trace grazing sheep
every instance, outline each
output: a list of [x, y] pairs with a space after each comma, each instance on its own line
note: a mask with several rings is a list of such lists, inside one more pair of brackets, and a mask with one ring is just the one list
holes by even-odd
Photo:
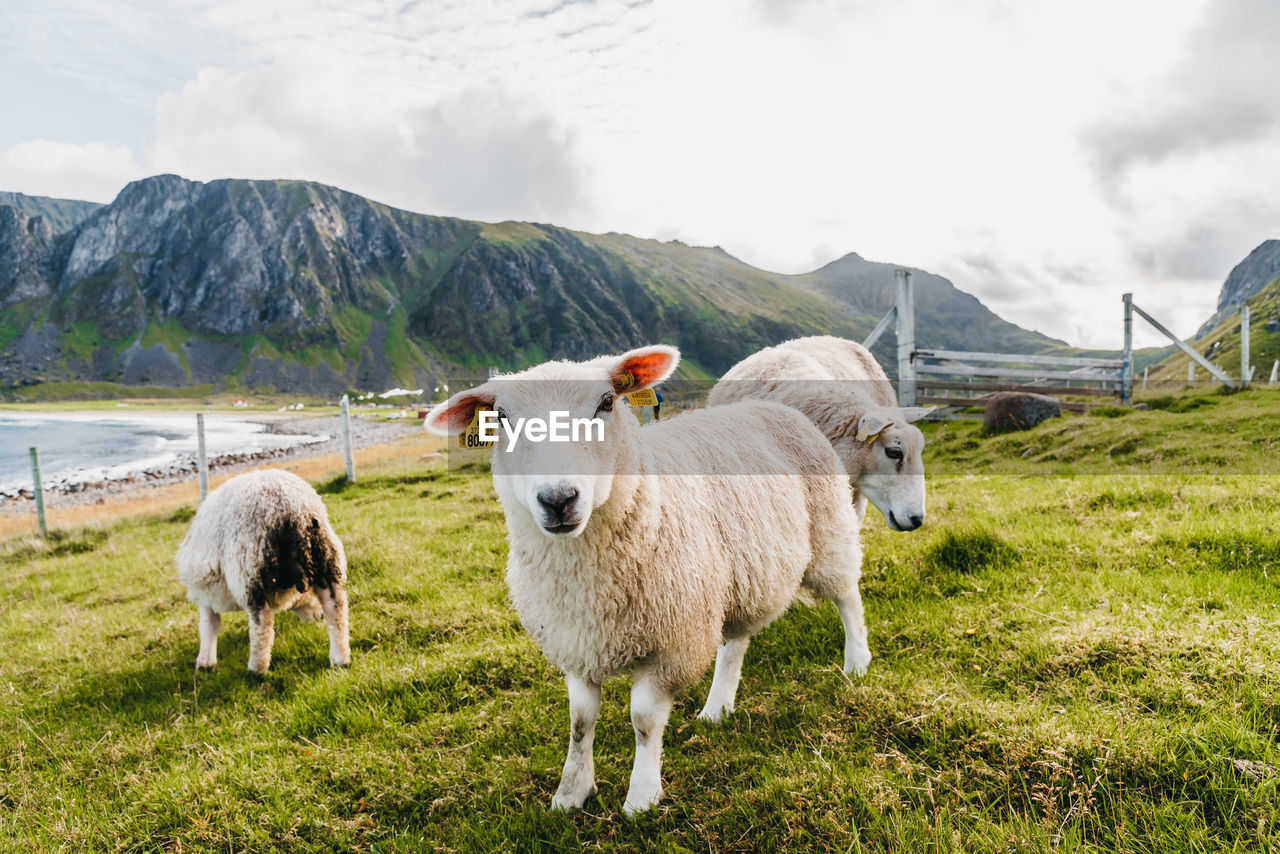
[[869, 351], [854, 342], [829, 336], [798, 338], [760, 351], [733, 366], [713, 388], [707, 401], [712, 407], [745, 399], [773, 400], [801, 410], [826, 436], [843, 462], [857, 493], [855, 501], [859, 520], [864, 518], [867, 499], [879, 509], [894, 531], [917, 530], [924, 521], [926, 496], [923, 459], [924, 435], [911, 423], [929, 414], [933, 407], [898, 407], [892, 385]]
[[[507, 575], [511, 598], [525, 628], [566, 678], [572, 732], [562, 780], [551, 804], [558, 809], [579, 808], [595, 790], [592, 749], [603, 681], [632, 666], [631, 716], [636, 736], [636, 757], [624, 808], [629, 815], [648, 808], [661, 799], [661, 744], [674, 693], [695, 683], [715, 660], [714, 680], [700, 717], [716, 722], [733, 710], [740, 671], [750, 637], [782, 613], [802, 589], [834, 602], [845, 628], [844, 670], [862, 675], [870, 660], [858, 583], [861, 563], [858, 526], [847, 478], [829, 443], [800, 412], [773, 402], [755, 401], [695, 411], [642, 427], [618, 396], [653, 386], [670, 376], [680, 357], [674, 348], [655, 346], [581, 363], [553, 361], [458, 394], [431, 411], [426, 427], [451, 435], [465, 430], [477, 410], [495, 410], [504, 428], [492, 452], [493, 479], [506, 516], [510, 545]], [[603, 421], [602, 433], [570, 442], [530, 441], [533, 429], [512, 440], [532, 418], [546, 419], [551, 412]]]
[[177, 554], [178, 576], [188, 589], [188, 598], [199, 606], [201, 648], [195, 664], [202, 669], [213, 668], [217, 662], [216, 643], [223, 612], [245, 610], [248, 614], [250, 634], [248, 669], [260, 675], [268, 671], [274, 635], [274, 614], [290, 608], [305, 620], [314, 620], [323, 612], [329, 630], [331, 666], [349, 665], [347, 596], [344, 588], [346, 561], [343, 546], [330, 525], [323, 501], [311, 486], [293, 474], [278, 470], [264, 470], [237, 475], [212, 492], [198, 511]]

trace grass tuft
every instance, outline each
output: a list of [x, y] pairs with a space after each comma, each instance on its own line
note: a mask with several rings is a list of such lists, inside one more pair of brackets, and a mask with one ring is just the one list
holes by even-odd
[[1013, 569], [1019, 561], [1019, 553], [996, 534], [980, 528], [972, 530], [947, 530], [924, 554], [924, 565], [935, 572], [962, 575], [969, 575], [991, 571], [1007, 571]]

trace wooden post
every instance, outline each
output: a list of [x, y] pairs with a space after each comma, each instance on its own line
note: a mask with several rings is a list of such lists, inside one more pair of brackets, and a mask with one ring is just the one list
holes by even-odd
[[41, 538], [47, 538], [47, 527], [43, 491], [38, 449], [31, 446], [30, 453], [34, 485], [34, 492], [39, 530]]
[[1228, 387], [1235, 387], [1235, 382], [1219, 367], [1211, 362], [1175, 335], [1151, 315], [1128, 299], [1127, 305], [1160, 332], [1167, 337], [1180, 349], [1192, 359], [1203, 367], [1214, 377]]
[[899, 382], [898, 393], [900, 406], [915, 406], [917, 397], [916, 375], [913, 360], [915, 348], [914, 321], [914, 302], [910, 271], [898, 268], [895, 272], [895, 297], [898, 350], [898, 376]]
[[201, 504], [206, 499], [208, 492], [208, 467], [206, 449], [205, 424], [203, 413], [197, 413], [198, 453], [198, 475]]
[[1241, 309], [1241, 388], [1247, 388], [1252, 378], [1253, 371], [1250, 365], [1250, 307], [1246, 304]]
[[1142, 389], [1145, 393], [1147, 391], [1149, 367], [1144, 367], [1144, 372], [1143, 376]]
[[1189, 362], [1187, 372], [1187, 381], [1188, 385], [1194, 385], [1194, 372], [1195, 366], [1194, 362]]
[[346, 471], [347, 482], [355, 482], [355, 468], [350, 429], [350, 417], [348, 396], [344, 394], [340, 402], [341, 418], [341, 428]]
[[1132, 401], [1132, 377], [1133, 373], [1132, 356], [1132, 328], [1133, 324], [1132, 301], [1132, 293], [1124, 293], [1123, 297], [1124, 313], [1124, 340], [1122, 376], [1121, 380], [1122, 392], [1122, 401], [1128, 403]]
[[1269, 385], [1275, 385], [1280, 377], [1280, 360], [1276, 360], [1273, 365], [1273, 368], [1270, 376]]
[[888, 327], [894, 320], [896, 316], [896, 307], [891, 307], [867, 336], [862, 343], [863, 348], [870, 350]]

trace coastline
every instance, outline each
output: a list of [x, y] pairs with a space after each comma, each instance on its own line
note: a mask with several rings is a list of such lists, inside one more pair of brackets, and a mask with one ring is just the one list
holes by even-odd
[[[219, 412], [207, 413], [214, 418], [264, 425], [265, 432], [274, 434], [325, 437], [318, 440], [285, 447], [246, 452], [231, 452], [208, 456], [211, 484], [239, 473], [273, 464], [285, 464], [336, 456], [341, 471], [342, 446], [339, 415], [313, 416], [268, 412]], [[140, 468], [97, 480], [79, 480], [64, 478], [52, 483], [46, 480], [44, 492], [46, 505], [52, 510], [107, 505], [146, 495], [165, 488], [189, 484], [198, 488], [197, 460], [194, 454], [183, 454], [174, 461], [158, 466]], [[366, 419], [353, 414], [351, 428], [353, 449], [361, 450], [390, 444], [414, 437], [426, 439], [418, 419], [384, 420]], [[12, 492], [0, 492], [0, 518], [25, 516], [34, 512], [34, 495], [29, 485]], [[85, 413], [92, 418], [100, 413]]]

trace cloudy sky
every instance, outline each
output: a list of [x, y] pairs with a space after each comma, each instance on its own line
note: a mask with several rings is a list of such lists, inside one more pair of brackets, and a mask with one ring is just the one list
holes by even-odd
[[411, 210], [488, 220], [525, 219], [723, 247], [748, 262], [777, 272], [804, 272], [849, 252], [940, 272], [1011, 320], [1082, 345], [1119, 347], [1122, 291], [1188, 336], [1212, 312], [1222, 278], [1251, 248], [1280, 233], [1280, 6], [1273, 0], [623, 0], [187, 0], [0, 0], [0, 189], [108, 202], [128, 180], [166, 171], [192, 178], [293, 177], [327, 182]]

